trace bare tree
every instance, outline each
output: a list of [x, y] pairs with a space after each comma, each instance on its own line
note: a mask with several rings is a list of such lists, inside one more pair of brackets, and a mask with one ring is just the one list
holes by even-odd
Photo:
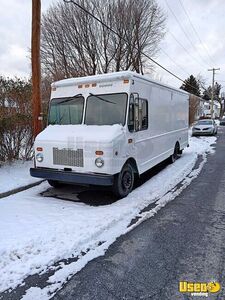
[[79, 4], [116, 32], [116, 34], [82, 10], [75, 6], [72, 0], [58, 3], [50, 8], [43, 16], [42, 23], [42, 42], [41, 48], [43, 73], [55, 80], [61, 79], [66, 77], [88, 75], [129, 69], [134, 70], [140, 73], [144, 73], [145, 68], [149, 63], [143, 53], [147, 54], [153, 57], [157, 52], [159, 44], [164, 35], [165, 23], [165, 18], [163, 12], [154, 0], [77, 0]]
[[202, 103], [203, 99], [195, 95], [191, 94], [190, 94], [189, 99], [189, 125], [192, 125], [196, 120], [197, 119], [201, 116], [202, 112], [200, 111], [201, 107], [201, 101]]

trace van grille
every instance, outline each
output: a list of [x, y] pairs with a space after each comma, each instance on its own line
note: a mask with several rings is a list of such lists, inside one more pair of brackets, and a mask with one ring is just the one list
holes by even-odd
[[63, 149], [59, 150], [58, 148], [53, 147], [53, 164], [57, 165], [70, 166], [83, 167], [83, 149], [72, 150], [70, 149]]

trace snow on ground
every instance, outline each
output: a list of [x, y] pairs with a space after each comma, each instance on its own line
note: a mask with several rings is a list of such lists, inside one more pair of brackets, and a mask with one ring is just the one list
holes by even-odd
[[[62, 259], [79, 256], [78, 260], [67, 265], [61, 264], [62, 269], [55, 268], [55, 274], [49, 278], [50, 285], [44, 288], [34, 287], [29, 289], [23, 299], [28, 300], [50, 299], [49, 292], [53, 293], [62, 286], [62, 284], [94, 258], [104, 254], [107, 248], [121, 235], [127, 232], [144, 220], [152, 216], [168, 202], [174, 199], [199, 173], [207, 158], [206, 152], [214, 153], [212, 145], [216, 141], [216, 137], [203, 137], [201, 138], [190, 138], [190, 147], [185, 150], [182, 157], [173, 164], [168, 166], [125, 198], [109, 205], [95, 207], [80, 203], [41, 197], [40, 193], [49, 187], [46, 182], [31, 189], [0, 200], [0, 267], [1, 271], [0, 292], [10, 288], [14, 288], [19, 284], [29, 275], [46, 271], [47, 267]], [[157, 202], [155, 208], [148, 212], [140, 213], [142, 209], [153, 202]], [[131, 220], [137, 216], [141, 217], [135, 225], [128, 228]], [[203, 159], [197, 169], [193, 169], [199, 154]], [[177, 184], [182, 181], [183, 185], [178, 190], [174, 189]], [[87, 252], [83, 257], [80, 252]]]
[[33, 162], [31, 161], [24, 161], [26, 162], [20, 161], [16, 161], [9, 165], [9, 164], [4, 165], [0, 167], [0, 194], [21, 187], [41, 180], [36, 178], [30, 176], [29, 171], [30, 167], [33, 167]]
[[220, 124], [220, 120], [219, 119], [215, 119], [216, 125], [219, 126]]

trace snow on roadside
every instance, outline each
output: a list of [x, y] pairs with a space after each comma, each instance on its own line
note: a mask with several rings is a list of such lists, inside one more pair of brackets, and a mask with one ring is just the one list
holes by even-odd
[[220, 120], [219, 119], [215, 119], [216, 125], [219, 126], [220, 124]]
[[[88, 261], [105, 253], [106, 249], [121, 235], [130, 230], [128, 226], [133, 218], [139, 215], [141, 210], [158, 199], [155, 211], [151, 211], [144, 215], [142, 219], [150, 217], [179, 194], [179, 190], [173, 193], [172, 189], [181, 181], [185, 181], [184, 188], [198, 175], [206, 159], [206, 153], [214, 151], [211, 145], [216, 141], [216, 137], [204, 137], [200, 138], [190, 138], [190, 147], [185, 150], [182, 158], [167, 167], [140, 187], [136, 189], [127, 197], [110, 205], [94, 207], [79, 203], [48, 198], [43, 198], [39, 194], [47, 188], [48, 184], [44, 183], [39, 186], [4, 199], [0, 203], [0, 267], [1, 271], [0, 292], [10, 288], [14, 288], [19, 284], [29, 275], [44, 271], [51, 265], [60, 260], [74, 256], [81, 256], [78, 260], [57, 270], [54, 275], [49, 278], [50, 285], [42, 289], [36, 287], [28, 290], [23, 299], [50, 299], [49, 292], [53, 293], [70, 277], [86, 265]], [[203, 155], [203, 160], [198, 169], [192, 171], [199, 155]], [[79, 254], [85, 251], [91, 249], [83, 257]], [[102, 245], [98, 244], [104, 241]]]
[[0, 167], [0, 194], [27, 185], [41, 180], [37, 178], [35, 178], [30, 176], [29, 171], [30, 168], [34, 166], [32, 161], [24, 161], [26, 162], [20, 161], [16, 161], [9, 165], [9, 164], [4, 165]]

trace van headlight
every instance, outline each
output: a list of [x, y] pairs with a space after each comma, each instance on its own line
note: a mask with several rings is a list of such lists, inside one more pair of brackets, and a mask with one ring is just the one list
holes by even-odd
[[36, 156], [36, 160], [39, 162], [42, 162], [44, 158], [43, 154], [42, 153], [38, 153]]
[[104, 161], [101, 157], [97, 157], [99, 158], [96, 158], [95, 163], [96, 166], [100, 168], [104, 165]]

